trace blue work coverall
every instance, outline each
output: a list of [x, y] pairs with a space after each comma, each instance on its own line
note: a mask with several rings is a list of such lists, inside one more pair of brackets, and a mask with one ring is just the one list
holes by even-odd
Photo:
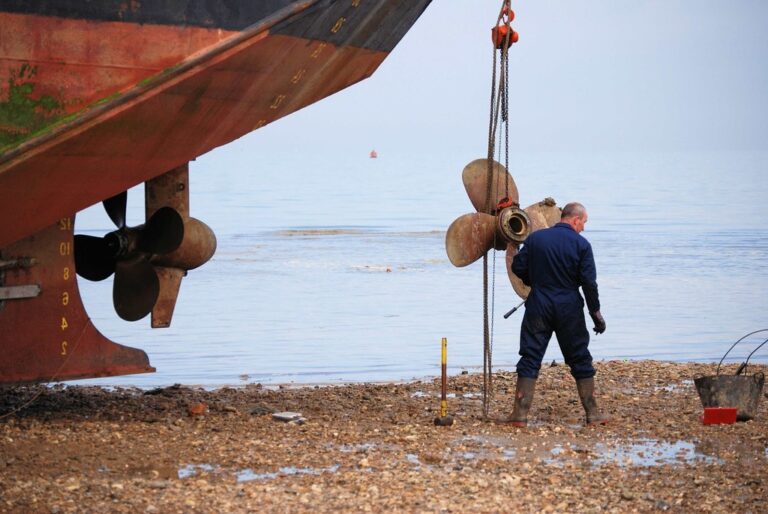
[[583, 311], [584, 302], [577, 288], [582, 287], [590, 314], [600, 310], [596, 277], [596, 269], [591, 244], [568, 224], [561, 222], [550, 228], [539, 230], [530, 234], [512, 263], [512, 270], [531, 290], [526, 302], [526, 309], [521, 327], [519, 354], [521, 358], [517, 364], [518, 377], [537, 378], [545, 352], [553, 332], [557, 337], [564, 358], [576, 380], [593, 377], [595, 373], [588, 345], [590, 339]]

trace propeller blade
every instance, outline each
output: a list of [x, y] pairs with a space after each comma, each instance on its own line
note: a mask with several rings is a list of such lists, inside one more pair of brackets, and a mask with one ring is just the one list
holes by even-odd
[[105, 209], [108, 215], [115, 225], [120, 229], [124, 228], [126, 224], [127, 191], [126, 191], [107, 199], [102, 202]]
[[159, 295], [159, 281], [153, 266], [142, 256], [136, 259], [119, 261], [116, 264], [115, 276], [113, 288], [113, 301], [116, 312], [123, 319], [129, 321], [137, 321], [150, 313]]
[[[524, 209], [525, 211], [531, 218], [533, 226], [531, 230], [532, 232], [541, 228], [547, 228], [553, 226], [561, 220], [561, 210], [552, 198], [547, 198]], [[538, 224], [533, 223], [534, 216], [538, 220]]]
[[115, 270], [115, 260], [108, 244], [103, 238], [99, 237], [84, 235], [74, 235], [74, 252], [76, 273], [87, 280], [96, 281], [101, 281], [109, 277]]
[[478, 159], [469, 163], [462, 172], [462, 179], [467, 193], [476, 211], [491, 214], [500, 200], [505, 197], [509, 197], [514, 203], [519, 203], [519, 195], [517, 187], [512, 177], [500, 163], [493, 161], [493, 168], [491, 180], [491, 189], [489, 210], [486, 209], [486, 202], [488, 183], [488, 159]]
[[513, 273], [511, 268], [514, 257], [518, 254], [518, 245], [512, 243], [507, 244], [506, 257], [506, 266], [509, 279], [515, 292], [521, 299], [526, 300], [530, 292], [530, 288], [524, 284], [522, 280]]
[[142, 229], [138, 241], [138, 248], [144, 252], [154, 254], [164, 254], [172, 252], [180, 246], [184, 237], [184, 223], [182, 217], [172, 207], [162, 207], [151, 216]]
[[449, 227], [446, 234], [446, 251], [451, 262], [455, 266], [460, 267], [467, 266], [481, 257], [493, 247], [496, 230], [496, 218], [488, 214], [480, 213], [464, 214], [456, 219]]

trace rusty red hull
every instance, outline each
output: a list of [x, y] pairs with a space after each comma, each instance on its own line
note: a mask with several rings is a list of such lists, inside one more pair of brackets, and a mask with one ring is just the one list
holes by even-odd
[[[370, 76], [415, 19], [429, 1], [366, 0], [332, 1], [305, 0], [297, 2], [273, 1], [275, 12], [239, 31], [194, 27], [185, 36], [178, 25], [150, 26], [124, 22], [63, 19], [31, 13], [1, 13], [0, 68], [14, 77], [14, 91], [4, 91], [6, 118], [0, 118], [0, 134], [4, 134], [0, 156], [0, 218], [18, 220], [0, 227], [0, 248], [88, 206], [182, 164], [202, 154]], [[84, 32], [103, 42], [119, 41], [114, 49], [95, 49], [92, 41], [79, 51], [84, 62], [69, 63], [53, 48], [76, 46]], [[64, 34], [27, 48], [18, 40], [31, 33], [34, 41], [41, 39], [40, 30], [61, 28]], [[162, 47], [183, 43], [188, 51], [149, 52], [148, 57], [135, 57], [154, 44], [150, 37], [157, 37]], [[30, 113], [13, 113], [20, 105], [35, 105]], [[98, 60], [103, 55], [110, 57], [105, 64]], [[134, 37], [126, 37], [132, 27]]]
[[99, 333], [85, 312], [78, 290], [73, 254], [73, 235], [74, 217], [65, 217], [36, 234], [4, 249], [4, 254], [11, 256], [34, 255], [28, 265], [12, 267], [3, 271], [3, 286], [7, 291], [33, 284], [40, 287], [39, 295], [5, 301], [0, 309], [0, 344], [3, 354], [0, 364], [0, 382], [32, 382], [149, 372], [153, 370], [144, 351], [113, 343]]
[[[0, 343], [7, 357], [0, 366], [0, 382], [27, 381], [140, 372], [151, 370], [144, 353], [115, 345], [97, 333], [84, 311], [67, 321], [79, 335], [78, 357], [61, 354], [63, 341], [71, 349], [74, 342], [53, 329], [63, 306], [52, 300], [67, 287], [76, 296], [76, 283], [64, 284], [54, 279], [67, 265], [48, 255], [58, 234], [54, 229], [62, 218], [73, 219], [76, 212], [150, 179], [370, 76], [428, 5], [430, 0], [280, 0], [217, 2], [198, 0], [168, 0], [164, 2], [5, 0], [0, 7], [0, 217], [7, 221], [0, 225], [0, 261], [36, 257], [38, 265], [28, 270], [18, 269], [0, 276], [0, 288], [35, 283], [44, 291], [39, 298], [0, 301]], [[43, 320], [35, 330], [28, 327], [32, 319]]]

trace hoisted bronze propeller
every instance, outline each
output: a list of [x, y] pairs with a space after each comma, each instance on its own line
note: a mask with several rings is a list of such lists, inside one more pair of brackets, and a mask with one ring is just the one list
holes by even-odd
[[466, 192], [477, 212], [462, 215], [449, 226], [446, 236], [446, 249], [449, 259], [454, 266], [461, 267], [466, 266], [477, 260], [494, 247], [498, 250], [506, 250], [507, 271], [514, 290], [523, 299], [527, 298], [529, 290], [511, 271], [511, 264], [519, 246], [531, 232], [550, 227], [559, 222], [561, 210], [552, 198], [547, 198], [524, 209], [519, 208], [519, 193], [512, 177], [500, 163], [493, 161], [490, 185], [488, 181], [488, 159], [478, 159], [469, 163], [463, 170], [462, 178]]

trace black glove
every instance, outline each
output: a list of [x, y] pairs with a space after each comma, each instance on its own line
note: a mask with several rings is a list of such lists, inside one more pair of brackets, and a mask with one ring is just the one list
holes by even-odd
[[590, 312], [590, 315], [594, 323], [594, 331], [596, 335], [604, 333], [606, 329], [606, 323], [600, 312], [601, 311]]

